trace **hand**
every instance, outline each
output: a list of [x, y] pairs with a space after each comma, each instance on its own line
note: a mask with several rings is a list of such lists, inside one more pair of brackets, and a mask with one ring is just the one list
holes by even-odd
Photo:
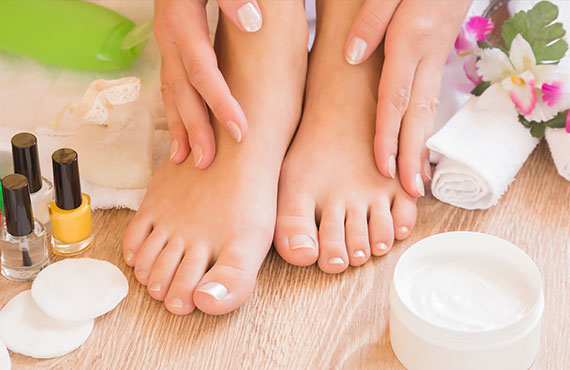
[[[217, 59], [209, 37], [205, 6], [207, 0], [155, 0], [155, 34], [162, 54], [161, 89], [166, 115], [170, 130], [170, 159], [175, 163], [182, 163], [192, 150], [195, 163], [197, 168], [206, 168], [213, 160], [215, 153], [214, 133], [210, 121], [206, 104], [236, 142], [239, 142], [245, 138], [247, 131], [247, 122], [244, 112], [231, 93], [217, 65]], [[218, 0], [220, 8], [236, 27], [245, 32], [254, 32], [260, 29], [262, 24], [261, 12], [256, 0]]]
[[423, 182], [431, 179], [431, 170], [425, 140], [431, 135], [435, 113], [437, 108], [443, 69], [451, 47], [457, 36], [472, 0], [367, 0], [359, 12], [350, 30], [345, 47], [345, 57], [350, 64], [358, 64], [366, 60], [374, 51], [385, 37], [384, 44], [385, 59], [379, 87], [376, 128], [374, 147], [376, 164], [380, 172], [386, 177], [396, 177], [396, 158], [400, 180], [404, 189], [412, 196], [417, 197], [425, 195]]

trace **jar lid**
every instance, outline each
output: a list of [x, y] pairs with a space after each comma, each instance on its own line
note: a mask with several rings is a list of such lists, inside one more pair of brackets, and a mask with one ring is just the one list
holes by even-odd
[[63, 210], [72, 210], [78, 208], [82, 202], [81, 187], [79, 173], [77, 152], [72, 149], [67, 148], [63, 148], [56, 151], [52, 154], [52, 160], [56, 205]]
[[14, 135], [11, 140], [14, 173], [21, 174], [25, 176], [28, 180], [30, 191], [30, 193], [35, 193], [41, 189], [42, 185], [42, 178], [38, 152], [37, 140], [35, 136], [30, 133], [25, 132]]
[[34, 228], [34, 222], [29, 191], [28, 181], [25, 176], [18, 174], [12, 174], [2, 178], [2, 192], [4, 203], [6, 227], [9, 234], [16, 236], [25, 236], [30, 234]]

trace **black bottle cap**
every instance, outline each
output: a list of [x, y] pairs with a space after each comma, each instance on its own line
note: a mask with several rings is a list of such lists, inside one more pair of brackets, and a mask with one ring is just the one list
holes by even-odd
[[4, 202], [5, 216], [6, 225], [8, 233], [14, 236], [25, 236], [31, 233], [34, 228], [34, 223], [29, 190], [28, 181], [25, 176], [18, 174], [6, 175], [2, 180], [2, 190]]
[[53, 152], [52, 159], [56, 204], [60, 209], [67, 210], [72, 210], [78, 208], [82, 202], [82, 198], [80, 181], [78, 163], [78, 155], [73, 149], [63, 148]]
[[37, 140], [33, 134], [25, 132], [16, 135], [11, 138], [14, 173], [24, 175], [28, 180], [30, 193], [34, 193], [40, 190], [42, 186], [42, 179], [38, 153]]

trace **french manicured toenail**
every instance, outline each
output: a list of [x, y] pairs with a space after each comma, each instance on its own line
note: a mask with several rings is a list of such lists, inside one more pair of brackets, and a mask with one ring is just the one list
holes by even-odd
[[400, 233], [403, 234], [408, 234], [409, 230], [408, 227], [404, 226], [401, 226], [399, 229]]
[[332, 265], [339, 265], [344, 264], [344, 260], [343, 259], [338, 257], [334, 257], [334, 258], [329, 259], [329, 264]]
[[214, 298], [219, 301], [223, 299], [227, 294], [228, 292], [227, 288], [223, 285], [219, 283], [215, 282], [209, 282], [204, 284], [197, 290], [199, 291], [208, 294]]
[[133, 260], [134, 254], [135, 253], [130, 250], [126, 250], [128, 251], [125, 251], [124, 256], [125, 260], [127, 263], [131, 263]]
[[161, 289], [161, 284], [158, 282], [152, 282], [148, 287], [149, 290], [155, 292], [159, 292]]
[[306, 235], [301, 234], [297, 234], [290, 237], [289, 240], [290, 249], [294, 250], [304, 248], [315, 249], [316, 247], [314, 242], [313, 239]]
[[376, 244], [376, 247], [379, 251], [384, 252], [388, 250], [388, 248], [387, 244], [381, 242]]
[[395, 178], [396, 172], [396, 162], [395, 157], [394, 155], [390, 155], [388, 159], [388, 169], [389, 173], [392, 178]]
[[354, 252], [353, 256], [356, 258], [364, 258], [366, 255], [364, 251], [362, 250], [358, 250]]
[[182, 308], [184, 305], [183, 301], [181, 299], [177, 298], [174, 298], [170, 299], [165, 303], [169, 306], [173, 308]]
[[423, 181], [420, 173], [417, 173], [415, 177], [415, 184], [417, 191], [422, 195], [420, 196], [425, 196], [425, 191]]
[[149, 272], [145, 270], [137, 270], [139, 271], [135, 271], [135, 275], [140, 279], [145, 279], [149, 276]]

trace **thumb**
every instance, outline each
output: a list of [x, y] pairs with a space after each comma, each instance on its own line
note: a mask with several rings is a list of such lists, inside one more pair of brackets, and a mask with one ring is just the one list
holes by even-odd
[[218, 3], [222, 11], [236, 27], [245, 32], [256, 32], [262, 27], [262, 18], [261, 11], [256, 0], [218, 0]]

